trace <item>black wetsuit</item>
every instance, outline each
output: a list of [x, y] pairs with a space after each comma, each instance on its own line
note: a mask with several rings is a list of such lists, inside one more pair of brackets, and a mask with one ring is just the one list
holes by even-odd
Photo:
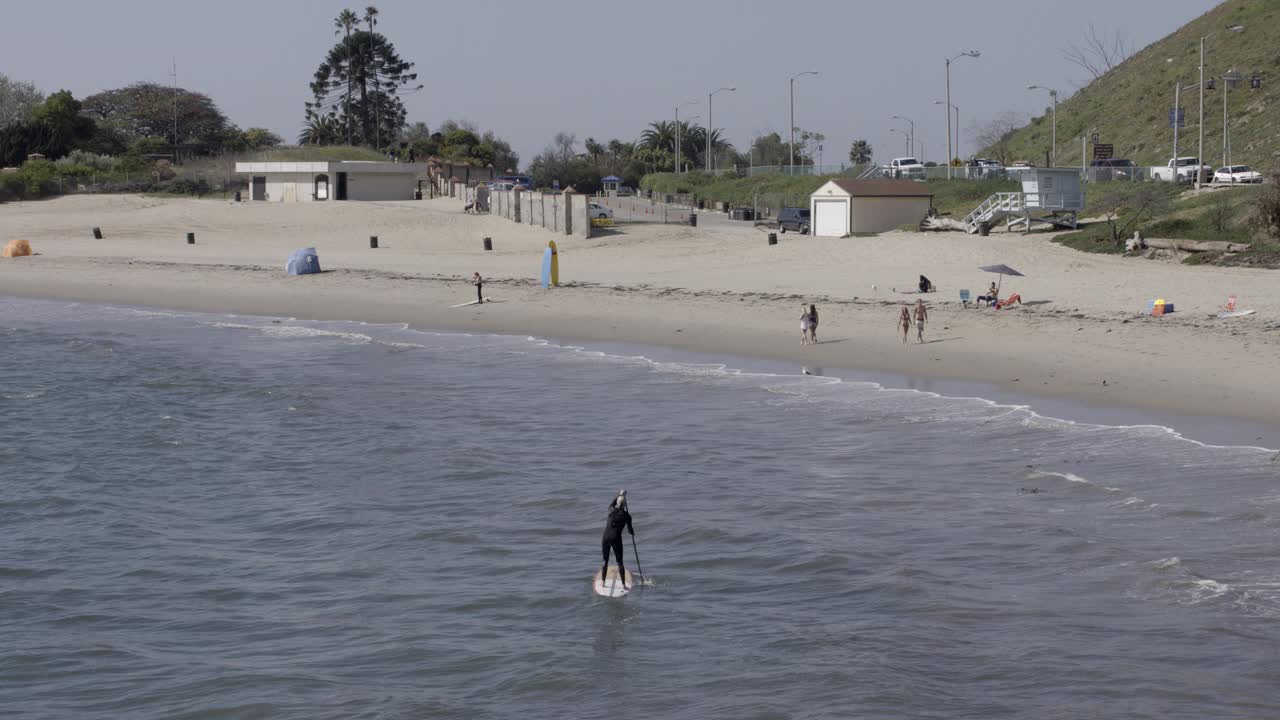
[[621, 534], [624, 527], [633, 535], [632, 521], [629, 513], [626, 509], [617, 507], [611, 504], [602, 539], [602, 548], [603, 562], [601, 577], [602, 583], [606, 577], [610, 552], [611, 548], [619, 570], [619, 575], [625, 587], [626, 574], [623, 557], [624, 552]]

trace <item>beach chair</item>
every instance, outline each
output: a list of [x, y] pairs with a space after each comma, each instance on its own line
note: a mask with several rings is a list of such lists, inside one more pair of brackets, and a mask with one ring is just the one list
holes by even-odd
[[966, 289], [960, 289], [959, 292], [959, 297], [964, 307], [967, 308], [971, 298], [970, 290]]

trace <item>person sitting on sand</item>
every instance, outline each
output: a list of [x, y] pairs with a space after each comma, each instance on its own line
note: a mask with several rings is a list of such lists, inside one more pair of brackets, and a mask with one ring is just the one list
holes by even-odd
[[935, 288], [932, 282], [924, 275], [919, 275], [918, 289], [920, 294], [932, 292], [936, 289]]
[[812, 343], [817, 345], [818, 313], [814, 304], [809, 304], [810, 339]]
[[620, 531], [625, 527], [630, 534], [634, 536], [631, 517], [627, 509], [626, 492], [623, 488], [609, 506], [607, 519], [603, 534], [602, 541], [603, 566], [601, 572], [601, 582], [606, 581], [610, 551], [612, 551], [618, 568], [618, 575], [625, 590], [627, 586], [623, 555], [623, 544]]
[[902, 307], [898, 322], [902, 333], [902, 340], [903, 344], [907, 344], [907, 338], [911, 324], [911, 318], [910, 313], [907, 307]]
[[923, 301], [918, 299], [914, 312], [914, 318], [917, 329], [918, 342], [923, 343], [923, 332], [927, 319], [927, 310]]
[[988, 290], [986, 295], [979, 296], [976, 300], [976, 302], [986, 302], [988, 306], [992, 306], [999, 301], [996, 282], [992, 282]]

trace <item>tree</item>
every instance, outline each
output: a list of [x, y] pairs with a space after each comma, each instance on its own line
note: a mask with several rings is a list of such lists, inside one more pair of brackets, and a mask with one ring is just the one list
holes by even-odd
[[597, 163], [599, 159], [605, 152], [605, 147], [593, 139], [589, 137], [585, 142], [585, 148], [586, 152], [591, 158], [593, 163]]
[[528, 172], [533, 176], [536, 185], [540, 187], [551, 187], [558, 181], [561, 188], [573, 187], [577, 191], [590, 193], [601, 189], [601, 174], [588, 157], [576, 153], [576, 138], [572, 133], [561, 132], [556, 134], [551, 144], [529, 164]]
[[495, 168], [513, 173], [519, 170], [519, 156], [507, 141], [498, 137], [491, 131], [485, 131], [481, 137], [482, 144], [491, 148], [493, 152], [492, 163]]
[[852, 142], [849, 153], [850, 162], [855, 165], [862, 165], [871, 163], [873, 155], [872, 146], [864, 139], [859, 139]]
[[335, 145], [343, 143], [342, 127], [335, 118], [328, 116], [317, 116], [307, 120], [302, 131], [297, 139], [299, 145]]
[[28, 121], [9, 124], [0, 130], [0, 164], [14, 166], [24, 164], [28, 155], [40, 153], [50, 160], [61, 158], [94, 135], [95, 125], [93, 120], [81, 114], [81, 103], [74, 98], [69, 91], [62, 90], [50, 96], [32, 111]]
[[[351, 50], [352, 46], [350, 39], [353, 28], [358, 24], [359, 19], [351, 9], [345, 9], [334, 19], [335, 34], [343, 33], [344, 39], [344, 45], [346, 49], [348, 65], [351, 65]], [[352, 144], [352, 135], [350, 106], [352, 87], [351, 77], [349, 76], [346, 83], [345, 94], [345, 132], [348, 145]]]
[[0, 127], [29, 120], [33, 112], [45, 99], [43, 94], [32, 84], [14, 80], [0, 72]]
[[[753, 142], [749, 154], [749, 162], [757, 166], [788, 165], [790, 161], [790, 154], [788, 146], [777, 132], [756, 137]], [[797, 147], [796, 156], [796, 165], [808, 165], [813, 163], [804, 153], [803, 148]]]
[[411, 124], [401, 135], [401, 141], [405, 143], [412, 144], [416, 142], [430, 140], [431, 134], [426, 123], [418, 121]]
[[414, 64], [400, 58], [393, 44], [383, 35], [376, 32], [377, 10], [371, 6], [364, 13], [367, 30], [354, 30], [330, 50], [318, 68], [310, 85], [312, 100], [306, 103], [305, 117], [308, 121], [321, 117], [330, 117], [342, 128], [350, 128], [349, 143], [380, 147], [395, 140], [404, 126], [406, 113], [400, 96], [421, 89], [421, 85], [413, 85], [419, 75], [412, 71]]
[[[140, 138], [154, 136], [167, 137], [173, 143], [219, 143], [234, 137], [234, 127], [211, 99], [202, 93], [145, 82], [139, 82], [120, 89], [105, 91], [86, 97], [83, 102], [83, 112], [96, 120], [99, 126], [108, 132], [117, 133], [126, 145]], [[177, 135], [173, 134], [176, 103]]]
[[1023, 116], [1015, 112], [1003, 112], [992, 119], [971, 129], [970, 133], [971, 137], [983, 152], [990, 155], [1003, 164], [1007, 164], [1010, 156], [1010, 142], [1012, 134], [1025, 123]]
[[281, 137], [270, 131], [264, 128], [250, 128], [239, 133], [239, 144], [249, 149], [254, 150], [280, 145], [283, 141]]
[[1095, 80], [1126, 60], [1132, 53], [1132, 45], [1117, 31], [1109, 35], [1105, 32], [1100, 34], [1092, 22], [1090, 22], [1081, 45], [1072, 44], [1062, 51], [1063, 57], [1070, 62], [1088, 71]]

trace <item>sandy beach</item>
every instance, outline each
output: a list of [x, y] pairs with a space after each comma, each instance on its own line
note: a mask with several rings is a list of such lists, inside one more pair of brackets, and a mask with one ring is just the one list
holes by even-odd
[[[1067, 397], [1089, 404], [1133, 406], [1193, 416], [1230, 417], [1275, 424], [1280, 388], [1272, 380], [1280, 368], [1280, 329], [1268, 326], [1280, 316], [1275, 272], [1265, 270], [1182, 266], [1178, 262], [1085, 254], [1055, 245], [1047, 234], [970, 235], [893, 232], [878, 237], [838, 239], [783, 235], [779, 246], [767, 246], [763, 232], [745, 225], [624, 225], [583, 241], [493, 218], [463, 214], [461, 202], [448, 199], [403, 203], [239, 204], [218, 200], [86, 195], [0, 206], [0, 241], [28, 239], [37, 256], [0, 262], [0, 295], [104, 302], [243, 314], [408, 323], [419, 328], [519, 334], [580, 341], [619, 341], [793, 362], [800, 366], [890, 371], [912, 377], [982, 381], [1033, 395]], [[1004, 262], [1027, 276], [1006, 279], [1004, 294], [1019, 292], [1027, 305], [999, 311], [960, 306], [958, 289], [980, 295], [992, 278], [977, 267]], [[940, 290], [924, 297], [931, 311], [924, 344], [902, 344], [894, 329], [899, 306], [916, 301], [915, 280], [923, 272]], [[554, 238], [560, 249], [562, 287], [547, 292], [536, 283], [542, 249]], [[315, 246], [326, 273], [286, 278], [282, 264], [293, 249]], [[820, 310], [819, 346], [799, 346], [800, 304], [813, 302]], [[475, 295], [467, 279], [478, 270], [491, 304], [452, 309]], [[1214, 317], [1232, 295], [1255, 315], [1226, 320]], [[1156, 296], [1177, 303], [1172, 316], [1146, 317], [1143, 309]], [[493, 252], [482, 250], [485, 236], [493, 238]], [[370, 235], [379, 236], [380, 249], [369, 249]]]

